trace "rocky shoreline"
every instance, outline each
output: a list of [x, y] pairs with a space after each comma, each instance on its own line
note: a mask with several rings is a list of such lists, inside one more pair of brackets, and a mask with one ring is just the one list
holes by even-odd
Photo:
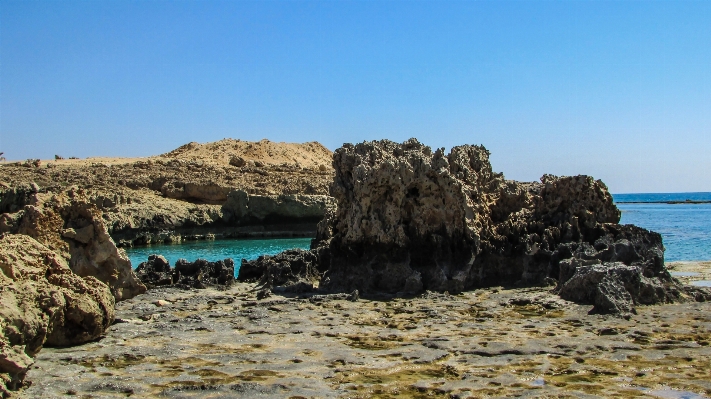
[[[368, 397], [613, 396], [667, 395], [665, 389], [680, 389], [688, 397], [710, 394], [708, 358], [711, 290], [687, 284], [697, 276], [707, 276], [706, 264], [695, 264], [696, 274], [684, 274], [689, 264], [672, 265], [683, 280], [672, 277], [664, 262], [664, 248], [660, 234], [630, 225], [618, 225], [620, 214], [603, 182], [588, 176], [543, 176], [539, 182], [514, 182], [493, 171], [484, 146], [459, 145], [446, 154], [411, 139], [401, 144], [384, 140], [345, 145], [333, 154], [333, 173], [322, 164], [325, 149], [316, 144], [252, 143], [226, 140], [203, 145], [192, 143], [153, 160], [82, 169], [80, 174], [42, 170], [40, 161], [1, 167], [0, 172], [18, 181], [28, 176], [11, 168], [26, 168], [33, 177], [51, 175], [47, 181], [5, 185], [0, 195], [0, 374], [2, 395], [56, 396], [80, 394], [85, 397], [168, 396]], [[173, 267], [157, 254], [134, 270], [120, 246], [239, 235], [316, 233], [310, 251], [292, 251], [243, 262], [235, 282], [233, 259], [216, 262], [179, 260]], [[328, 196], [309, 191], [309, 176], [320, 182], [333, 175]], [[269, 162], [247, 157], [266, 150]], [[195, 159], [210, 155], [214, 162], [201, 164]], [[200, 166], [163, 173], [173, 166]], [[82, 345], [41, 351], [45, 346]], [[126, 184], [128, 176], [145, 184]], [[261, 178], [249, 180], [254, 167]], [[238, 178], [241, 185], [223, 185]], [[307, 151], [294, 157], [292, 149]]]
[[407, 298], [387, 296], [371, 299], [312, 294], [276, 295], [257, 301], [257, 285], [237, 282], [228, 290], [161, 288], [117, 304], [116, 321], [101, 340], [70, 348], [44, 348], [27, 377], [33, 384], [23, 393], [28, 397], [62, 397], [66, 395], [100, 398], [135, 397], [226, 397], [407, 398], [419, 397], [452, 398], [509, 397], [626, 397], [699, 398], [711, 396], [711, 302], [692, 302], [639, 307], [629, 320], [611, 315], [589, 315], [590, 306], [565, 301], [544, 288], [486, 288], [455, 295], [429, 293]]

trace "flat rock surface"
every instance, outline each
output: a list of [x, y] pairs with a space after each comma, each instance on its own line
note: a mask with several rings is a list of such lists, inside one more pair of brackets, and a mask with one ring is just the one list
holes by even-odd
[[212, 398], [219, 397], [329, 398], [500, 397], [711, 397], [711, 302], [641, 306], [629, 320], [619, 317], [587, 314], [591, 307], [566, 302], [543, 288], [510, 289], [490, 288], [455, 295], [427, 293], [413, 298], [376, 298], [348, 301], [345, 295], [289, 297], [274, 295], [257, 302], [253, 284], [237, 283], [228, 290], [183, 290], [175, 288], [158, 289], [117, 304], [117, 321], [101, 340], [73, 348], [43, 348], [27, 377], [33, 385], [21, 394], [30, 397], [63, 397], [67, 395], [89, 398], [138, 397]]

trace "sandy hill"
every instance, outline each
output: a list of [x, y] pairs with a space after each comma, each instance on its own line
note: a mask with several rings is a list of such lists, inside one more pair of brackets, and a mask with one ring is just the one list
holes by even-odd
[[224, 139], [219, 141], [201, 144], [196, 142], [191, 142], [164, 154], [159, 157], [189, 160], [213, 161], [223, 164], [228, 164], [232, 158], [237, 156], [249, 161], [261, 162], [266, 165], [281, 165], [285, 164], [294, 165], [303, 168], [311, 168], [323, 165], [331, 168], [332, 152], [318, 142], [296, 143], [273, 142], [265, 139], [258, 142], [243, 141], [238, 139]]

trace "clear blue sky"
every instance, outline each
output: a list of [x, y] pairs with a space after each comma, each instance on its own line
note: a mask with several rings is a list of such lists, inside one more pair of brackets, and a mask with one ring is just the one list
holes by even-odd
[[483, 143], [492, 153], [493, 168], [516, 180], [536, 180], [543, 174], [589, 174], [604, 180], [613, 192], [711, 191], [711, 1], [515, 1], [325, 1], [4, 1], [0, 2], [0, 148], [8, 159], [49, 158], [55, 156], [144, 156], [165, 152], [190, 141], [206, 142], [225, 138], [298, 142], [317, 140], [333, 150], [343, 143], [385, 138], [401, 141], [413, 136], [434, 147]]

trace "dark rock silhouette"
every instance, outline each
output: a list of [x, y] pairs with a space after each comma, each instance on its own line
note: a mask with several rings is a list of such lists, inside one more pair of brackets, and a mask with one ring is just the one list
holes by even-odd
[[136, 274], [143, 284], [150, 288], [164, 286], [175, 285], [192, 288], [221, 287], [230, 287], [234, 282], [234, 263], [232, 259], [226, 259], [214, 262], [210, 262], [204, 259], [198, 259], [193, 262], [182, 259], [177, 260], [173, 269], [163, 256], [153, 254], [149, 256], [148, 261], [140, 263], [136, 270]]

